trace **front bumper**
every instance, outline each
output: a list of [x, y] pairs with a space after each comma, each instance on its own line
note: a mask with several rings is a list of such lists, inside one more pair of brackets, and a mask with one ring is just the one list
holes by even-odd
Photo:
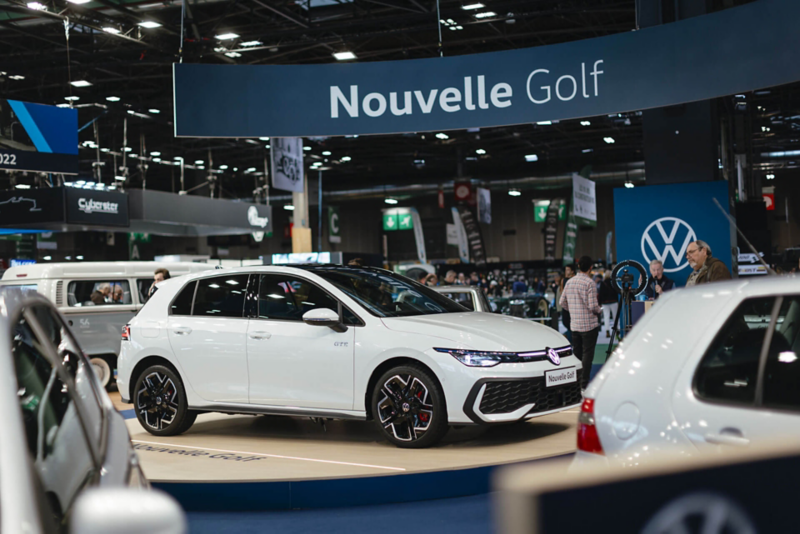
[[544, 376], [520, 377], [483, 378], [477, 381], [470, 391], [463, 406], [464, 413], [476, 424], [485, 424], [511, 422], [556, 412], [569, 408], [580, 406], [582, 395], [580, 390], [582, 369], [578, 369], [575, 382], [559, 386], [547, 387]]

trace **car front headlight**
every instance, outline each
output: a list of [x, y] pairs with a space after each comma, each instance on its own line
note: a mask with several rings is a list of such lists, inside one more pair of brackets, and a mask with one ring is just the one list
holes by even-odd
[[510, 352], [480, 351], [473, 350], [459, 349], [434, 348], [437, 352], [448, 353], [465, 365], [472, 367], [492, 367], [504, 362], [511, 362], [515, 361], [518, 353]]

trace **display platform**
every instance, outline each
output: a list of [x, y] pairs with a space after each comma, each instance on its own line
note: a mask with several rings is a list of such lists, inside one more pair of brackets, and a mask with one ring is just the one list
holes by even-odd
[[560, 457], [571, 454], [575, 450], [577, 409], [516, 424], [490, 427], [469, 426], [451, 430], [438, 446], [430, 449], [399, 449], [384, 441], [372, 422], [327, 421], [325, 428], [309, 419], [274, 416], [231, 416], [220, 414], [203, 414], [186, 434], [170, 437], [157, 437], [147, 433], [133, 416], [132, 410], [126, 410], [128, 428], [146, 475], [154, 485], [176, 497], [186, 510], [260, 510], [329, 507], [393, 503], [481, 494], [489, 491], [491, 472], [496, 466]]

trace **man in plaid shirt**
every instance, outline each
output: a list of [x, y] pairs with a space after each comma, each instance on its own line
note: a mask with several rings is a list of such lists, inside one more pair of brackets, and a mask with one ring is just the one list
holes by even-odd
[[571, 319], [572, 341], [574, 354], [581, 359], [583, 367], [581, 382], [581, 386], [584, 390], [588, 384], [599, 330], [599, 323], [598, 316], [602, 310], [598, 302], [596, 284], [588, 274], [592, 266], [592, 258], [583, 255], [578, 262], [580, 272], [567, 282], [560, 300], [560, 305], [570, 313]]

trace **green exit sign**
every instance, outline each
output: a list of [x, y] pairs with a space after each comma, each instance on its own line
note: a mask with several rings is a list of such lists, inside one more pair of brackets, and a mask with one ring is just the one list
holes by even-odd
[[410, 210], [406, 209], [392, 209], [383, 212], [383, 230], [385, 231], [408, 230], [413, 229], [413, 218]]

